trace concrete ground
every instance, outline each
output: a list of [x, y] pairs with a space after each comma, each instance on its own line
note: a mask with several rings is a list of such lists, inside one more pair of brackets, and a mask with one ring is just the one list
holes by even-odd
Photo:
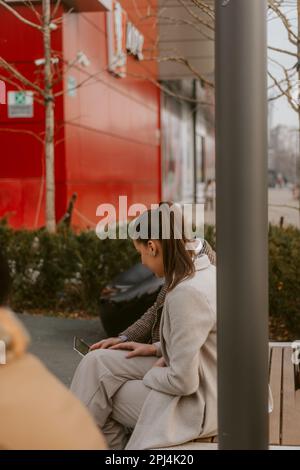
[[82, 357], [73, 349], [73, 338], [75, 335], [83, 339], [89, 344], [94, 343], [106, 337], [105, 332], [100, 322], [99, 318], [89, 320], [77, 319], [67, 319], [63, 318], [39, 316], [26, 314], [17, 315], [25, 326], [30, 334], [32, 342], [29, 350], [38, 357], [54, 375], [56, 375], [65, 385], [69, 386], [76, 368]]
[[[282, 215], [284, 218], [284, 224], [285, 226], [290, 224], [296, 227], [300, 228], [300, 218], [299, 205], [298, 201], [294, 200], [291, 189], [284, 187], [286, 188], [269, 188], [268, 194], [269, 198], [269, 222], [278, 225]], [[215, 225], [215, 210], [207, 210], [205, 213], [205, 223]]]
[[269, 189], [269, 221], [275, 224], [279, 224], [280, 217], [283, 216], [285, 226], [290, 224], [300, 228], [299, 221], [300, 221], [299, 202], [293, 199], [292, 191], [287, 188], [275, 188], [273, 189]]

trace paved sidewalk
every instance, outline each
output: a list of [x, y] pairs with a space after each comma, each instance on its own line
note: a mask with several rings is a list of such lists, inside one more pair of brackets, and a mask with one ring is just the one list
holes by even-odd
[[[291, 189], [287, 188], [269, 188], [268, 192], [269, 200], [269, 220], [272, 224], [279, 225], [280, 217], [283, 216], [284, 218], [284, 225], [286, 226], [290, 224], [300, 228], [300, 220], [299, 205], [298, 201], [294, 200], [293, 198]], [[215, 225], [215, 211], [211, 211], [207, 210], [205, 213], [205, 223], [208, 224]]]
[[83, 339], [89, 344], [91, 344], [106, 337], [103, 327], [101, 325], [99, 318], [89, 320], [75, 319], [68, 319], [52, 317], [38, 316], [26, 314], [19, 314], [18, 317], [23, 323], [29, 332], [32, 340], [30, 351], [38, 357], [46, 366], [52, 372], [66, 385], [69, 386], [76, 368], [81, 358], [73, 349], [73, 337], [76, 335]]

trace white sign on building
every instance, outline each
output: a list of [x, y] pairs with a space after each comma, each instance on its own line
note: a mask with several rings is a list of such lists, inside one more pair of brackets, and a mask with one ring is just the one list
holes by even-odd
[[108, 70], [118, 77], [122, 78], [126, 76], [127, 66], [127, 53], [128, 53], [134, 56], [139, 60], [143, 60], [143, 53], [144, 37], [132, 23], [128, 21], [128, 16], [126, 12], [122, 7], [119, 2], [114, 1], [112, 11], [107, 13], [108, 54]]
[[127, 56], [126, 51], [126, 33], [127, 15], [118, 2], [114, 2], [113, 11], [108, 13], [107, 14], [107, 23], [108, 45], [108, 65], [109, 71], [113, 73], [117, 76], [121, 78], [125, 77], [126, 75]]
[[77, 88], [78, 86], [76, 77], [72, 76], [68, 76], [67, 79], [67, 92], [68, 96], [72, 97], [76, 97], [77, 95]]
[[32, 91], [8, 91], [8, 118], [34, 118], [34, 97]]
[[140, 60], [143, 60], [143, 53], [144, 37], [134, 25], [130, 22], [127, 23], [126, 42], [126, 48], [128, 52], [135, 56]]

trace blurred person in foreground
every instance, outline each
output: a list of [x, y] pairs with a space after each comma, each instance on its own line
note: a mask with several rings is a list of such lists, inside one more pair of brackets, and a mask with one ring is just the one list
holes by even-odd
[[1, 419], [0, 432], [0, 449], [11, 450], [93, 450], [106, 449], [106, 445], [102, 436], [88, 413], [78, 400], [47, 370], [39, 360], [27, 352], [29, 337], [22, 324], [6, 306], [8, 299], [10, 283], [9, 269], [6, 261], [0, 251], [0, 415]]

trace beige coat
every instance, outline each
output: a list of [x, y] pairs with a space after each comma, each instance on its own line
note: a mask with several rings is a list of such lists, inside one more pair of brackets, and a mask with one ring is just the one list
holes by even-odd
[[216, 332], [216, 270], [206, 255], [196, 260], [196, 271], [195, 276], [182, 282], [167, 294], [163, 310], [160, 329], [162, 354], [166, 361], [167, 367], [155, 367], [149, 370], [144, 377], [143, 382], [151, 391], [145, 402], [135, 428], [126, 448], [129, 450], [171, 446], [184, 443], [199, 437], [217, 435], [217, 355]]
[[21, 324], [11, 312], [0, 308], [0, 340], [7, 342], [7, 365], [0, 365], [0, 449], [27, 450], [97, 450], [106, 448], [103, 438], [87, 411], [79, 401], [34, 357], [26, 352], [29, 338]]

